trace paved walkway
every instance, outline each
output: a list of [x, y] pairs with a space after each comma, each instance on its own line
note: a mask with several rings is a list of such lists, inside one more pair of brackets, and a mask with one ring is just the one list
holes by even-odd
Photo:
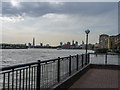
[[119, 87], [120, 89], [120, 70], [116, 70], [102, 69], [91, 69], [87, 71], [84, 75], [80, 77], [80, 79], [75, 82], [70, 88], [118, 88]]

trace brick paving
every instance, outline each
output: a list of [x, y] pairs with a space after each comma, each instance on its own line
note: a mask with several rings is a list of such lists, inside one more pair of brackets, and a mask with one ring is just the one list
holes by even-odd
[[89, 69], [86, 73], [79, 78], [80, 79], [76, 81], [70, 88], [120, 88], [120, 80], [119, 76], [120, 74], [120, 70], [116, 70], [104, 69]]

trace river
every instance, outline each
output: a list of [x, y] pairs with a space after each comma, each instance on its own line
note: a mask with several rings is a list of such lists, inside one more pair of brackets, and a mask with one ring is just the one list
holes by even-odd
[[[1, 65], [0, 66], [6, 66], [18, 64], [27, 63], [39, 60], [46, 60], [53, 59], [59, 57], [70, 56], [68, 55], [84, 54], [85, 52], [85, 50], [81, 50], [67, 49], [58, 50], [56, 49], [1, 49], [0, 56], [1, 59], [0, 62]], [[104, 55], [91, 55], [91, 62], [94, 63], [99, 63], [99, 64], [104, 62]], [[111, 63], [113, 64], [117, 64], [118, 62], [118, 56], [108, 56], [108, 58], [110, 62]], [[88, 52], [92, 53], [95, 51], [89, 50], [88, 51]]]

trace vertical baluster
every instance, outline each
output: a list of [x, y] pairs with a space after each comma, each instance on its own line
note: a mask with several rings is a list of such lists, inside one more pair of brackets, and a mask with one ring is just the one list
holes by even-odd
[[19, 81], [20, 79], [19, 84], [19, 89], [21, 90], [21, 68], [19, 72], [20, 74], [19, 79], [20, 77]]
[[34, 69], [34, 90], [35, 90], [36, 86], [35, 88], [36, 84], [35, 86], [35, 79], [36, 81], [35, 76], [36, 78], [35, 74], [36, 76], [35, 71], [35, 66]]
[[90, 62], [90, 54], [88, 52], [88, 65]]
[[82, 61], [81, 59], [82, 63], [82, 68], [83, 66], [83, 61], [84, 57], [82, 53], [81, 57], [82, 55]]
[[53, 70], [53, 64], [52, 66], [53, 63], [50, 64], [51, 70], [51, 72], [52, 72], [53, 72], [53, 73], [52, 73], [50, 73], [50, 83], [51, 81], [50, 85], [52, 85], [54, 81], [54, 79], [52, 78], [54, 74], [54, 71]]
[[46, 64], [46, 68], [47, 74], [47, 84], [46, 85], [48, 89], [48, 83], [49, 75], [48, 77], [49, 73], [48, 68], [49, 64], [50, 63]]
[[27, 77], [28, 71], [26, 67], [26, 90], [28, 90], [27, 87]]
[[14, 89], [14, 69], [12, 69], [12, 90]]
[[29, 90], [30, 90], [30, 65], [29, 67]]
[[76, 69], [78, 72], [78, 62], [79, 64], [78, 57], [78, 53], [76, 57], [77, 61], [77, 69]]
[[105, 64], [107, 64], [107, 52], [105, 55]]
[[43, 68], [44, 70], [43, 65], [41, 65], [42, 70], [41, 71], [41, 77], [42, 75], [41, 80], [41, 86], [45, 85], [44, 84], [43, 77], [44, 79], [43, 70], [44, 72]]
[[23, 90], [24, 90], [24, 68], [23, 70]]
[[43, 81], [42, 79], [43, 83], [43, 87], [45, 87], [45, 72], [44, 74], [45, 70], [45, 64], [43, 64]]
[[18, 73], [16, 69], [16, 90], [17, 90], [17, 86], [18, 80], [17, 82], [18, 78]]
[[10, 73], [8, 71], [8, 90], [9, 90], [9, 83], [10, 77]]
[[31, 81], [31, 90], [33, 89], [33, 68], [32, 66], [32, 70]]
[[58, 83], [60, 80], [60, 57], [58, 57], [58, 67], [57, 70], [58, 68], [57, 72], [58, 70], [57, 79]]
[[3, 90], [5, 90], [5, 72], [3, 75]]
[[45, 65], [45, 89], [47, 84], [46, 85], [47, 82], [47, 78], [46, 80], [47, 76], [47, 72], [46, 74], [47, 69], [46, 66], [46, 62]]
[[70, 54], [69, 61], [69, 77], [71, 74], [71, 56]]
[[38, 60], [37, 73], [37, 90], [40, 90], [40, 71], [41, 73], [40, 68], [41, 68], [40, 64], [40, 60]]

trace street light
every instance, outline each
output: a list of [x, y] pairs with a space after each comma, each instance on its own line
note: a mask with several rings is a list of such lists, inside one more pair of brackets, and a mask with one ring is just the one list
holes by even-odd
[[88, 30], [85, 31], [86, 35], [86, 57], [85, 61], [86, 59], [85, 64], [87, 64], [87, 48], [88, 44], [87, 46], [88, 42], [88, 35], [90, 32], [89, 28]]

